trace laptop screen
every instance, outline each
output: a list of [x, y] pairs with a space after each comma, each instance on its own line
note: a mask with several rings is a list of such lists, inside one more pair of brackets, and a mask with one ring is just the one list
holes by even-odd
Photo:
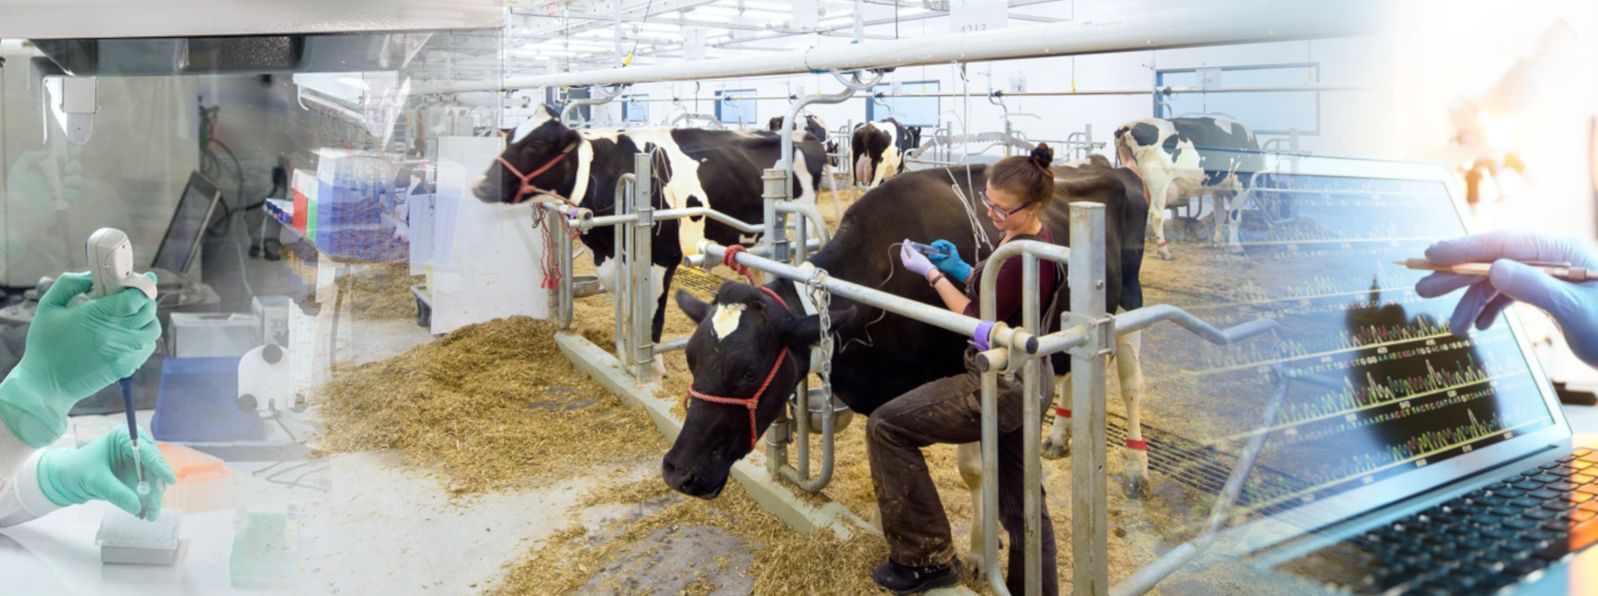
[[153, 260], [152, 267], [183, 275], [191, 263], [205, 226], [210, 219], [218, 194], [215, 188], [198, 173], [192, 173], [180, 199], [170, 224]]
[[[1186, 373], [1171, 372], [1194, 392], [1206, 395], [1198, 408], [1225, 408], [1231, 419], [1208, 425], [1195, 419], [1186, 435], [1207, 436], [1210, 448], [1235, 454], [1252, 435], [1265, 432], [1265, 442], [1238, 504], [1244, 510], [1266, 515], [1318, 502], [1379, 483], [1394, 489], [1382, 492], [1388, 501], [1436, 485], [1437, 480], [1415, 472], [1558, 424], [1544, 401], [1540, 381], [1512, 329], [1504, 322], [1464, 338], [1450, 334], [1448, 319], [1461, 294], [1422, 300], [1413, 287], [1425, 274], [1392, 263], [1422, 254], [1432, 242], [1466, 234], [1440, 167], [1435, 179], [1361, 177], [1306, 172], [1359, 170], [1341, 167], [1252, 177], [1254, 205], [1238, 231], [1243, 254], [1217, 257], [1173, 243], [1184, 282], [1167, 300], [1220, 327], [1266, 317], [1281, 324], [1280, 336], [1221, 347], [1190, 343], [1195, 351], [1170, 356], [1188, 362]], [[1262, 420], [1264, 406], [1278, 390], [1285, 395], [1273, 420]], [[1170, 350], [1156, 338], [1144, 340], [1151, 350]], [[1154, 385], [1151, 400], [1166, 399]], [[1211, 229], [1198, 225], [1206, 240]]]

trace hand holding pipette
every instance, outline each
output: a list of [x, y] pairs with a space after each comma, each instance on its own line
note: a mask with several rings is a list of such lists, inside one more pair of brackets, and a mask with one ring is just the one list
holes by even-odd
[[1501, 312], [1516, 300], [1542, 308], [1557, 321], [1576, 356], [1591, 365], [1598, 366], [1598, 274], [1598, 256], [1592, 248], [1574, 239], [1563, 239], [1527, 232], [1499, 231], [1439, 242], [1425, 249], [1426, 268], [1436, 271], [1416, 284], [1416, 292], [1423, 297], [1434, 298], [1468, 287], [1450, 319], [1452, 332], [1464, 336], [1473, 324], [1477, 329], [1486, 329], [1494, 323]]

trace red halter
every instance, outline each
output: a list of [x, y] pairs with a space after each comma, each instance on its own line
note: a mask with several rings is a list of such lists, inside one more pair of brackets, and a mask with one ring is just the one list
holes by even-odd
[[504, 167], [520, 180], [521, 186], [509, 204], [520, 204], [526, 196], [538, 194], [546, 194], [558, 197], [570, 204], [570, 199], [552, 191], [538, 187], [531, 182], [532, 179], [544, 173], [565, 159], [578, 145], [574, 143], [567, 146], [562, 152], [540, 167], [526, 174], [522, 173], [501, 155], [498, 160]]
[[[757, 446], [758, 428], [756, 418], [756, 410], [759, 399], [770, 386], [776, 374], [789, 355], [789, 350], [785, 345], [759, 388], [750, 398], [740, 398], [717, 396], [706, 394], [690, 387], [684, 399], [684, 408], [686, 412], [689, 397], [708, 402], [741, 406], [747, 409], [749, 417], [750, 429], [750, 452], [754, 452]], [[787, 305], [775, 292], [765, 286], [759, 289], [773, 298], [786, 309]]]

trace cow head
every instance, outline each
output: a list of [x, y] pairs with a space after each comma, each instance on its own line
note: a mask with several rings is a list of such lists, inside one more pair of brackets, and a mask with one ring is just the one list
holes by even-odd
[[[679, 289], [677, 304], [698, 325], [685, 349], [694, 391], [709, 395], [741, 399], [756, 398], [753, 429], [747, 407], [692, 398], [688, 401], [683, 428], [661, 464], [664, 481], [681, 493], [707, 499], [716, 498], [724, 487], [732, 465], [751, 451], [753, 440], [785, 411], [785, 402], [800, 379], [809, 373], [809, 349], [821, 336], [818, 316], [795, 313], [758, 287], [728, 281], [721, 286], [714, 301], [706, 303]], [[832, 313], [833, 329], [844, 327], [853, 318], [854, 308]], [[800, 308], [790, 298], [788, 307]]]
[[522, 179], [517, 173], [528, 174], [553, 163], [552, 167], [533, 177], [529, 182], [538, 187], [567, 195], [571, 193], [577, 169], [576, 150], [582, 139], [580, 133], [564, 126], [549, 107], [543, 105], [538, 113], [511, 132], [506, 150], [500, 156], [510, 167], [497, 160], [489, 165], [483, 177], [473, 185], [472, 192], [479, 200], [490, 203], [512, 203], [524, 201], [532, 197], [521, 195]]

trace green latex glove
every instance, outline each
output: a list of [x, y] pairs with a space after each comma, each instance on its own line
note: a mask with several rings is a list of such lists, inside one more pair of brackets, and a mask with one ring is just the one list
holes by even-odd
[[154, 302], [136, 289], [124, 289], [118, 293], [74, 306], [68, 305], [75, 296], [91, 290], [91, 277], [86, 273], [64, 273], [42, 298], [26, 339], [26, 351], [17, 366], [0, 384], [0, 418], [15, 436], [32, 447], [43, 447], [65, 432], [65, 414], [79, 401], [118, 380], [132, 375], [150, 356], [161, 333]]
[[175, 475], [146, 431], [140, 429], [139, 453], [150, 492], [141, 499], [136, 490], [139, 480], [133, 460], [134, 454], [127, 427], [118, 426], [81, 448], [61, 448], [46, 450], [40, 457], [37, 468], [37, 480], [46, 498], [59, 507], [80, 504], [92, 500], [105, 500], [132, 515], [138, 515], [142, 505], [145, 510], [145, 519], [154, 521], [158, 516], [166, 484], [176, 483]]

